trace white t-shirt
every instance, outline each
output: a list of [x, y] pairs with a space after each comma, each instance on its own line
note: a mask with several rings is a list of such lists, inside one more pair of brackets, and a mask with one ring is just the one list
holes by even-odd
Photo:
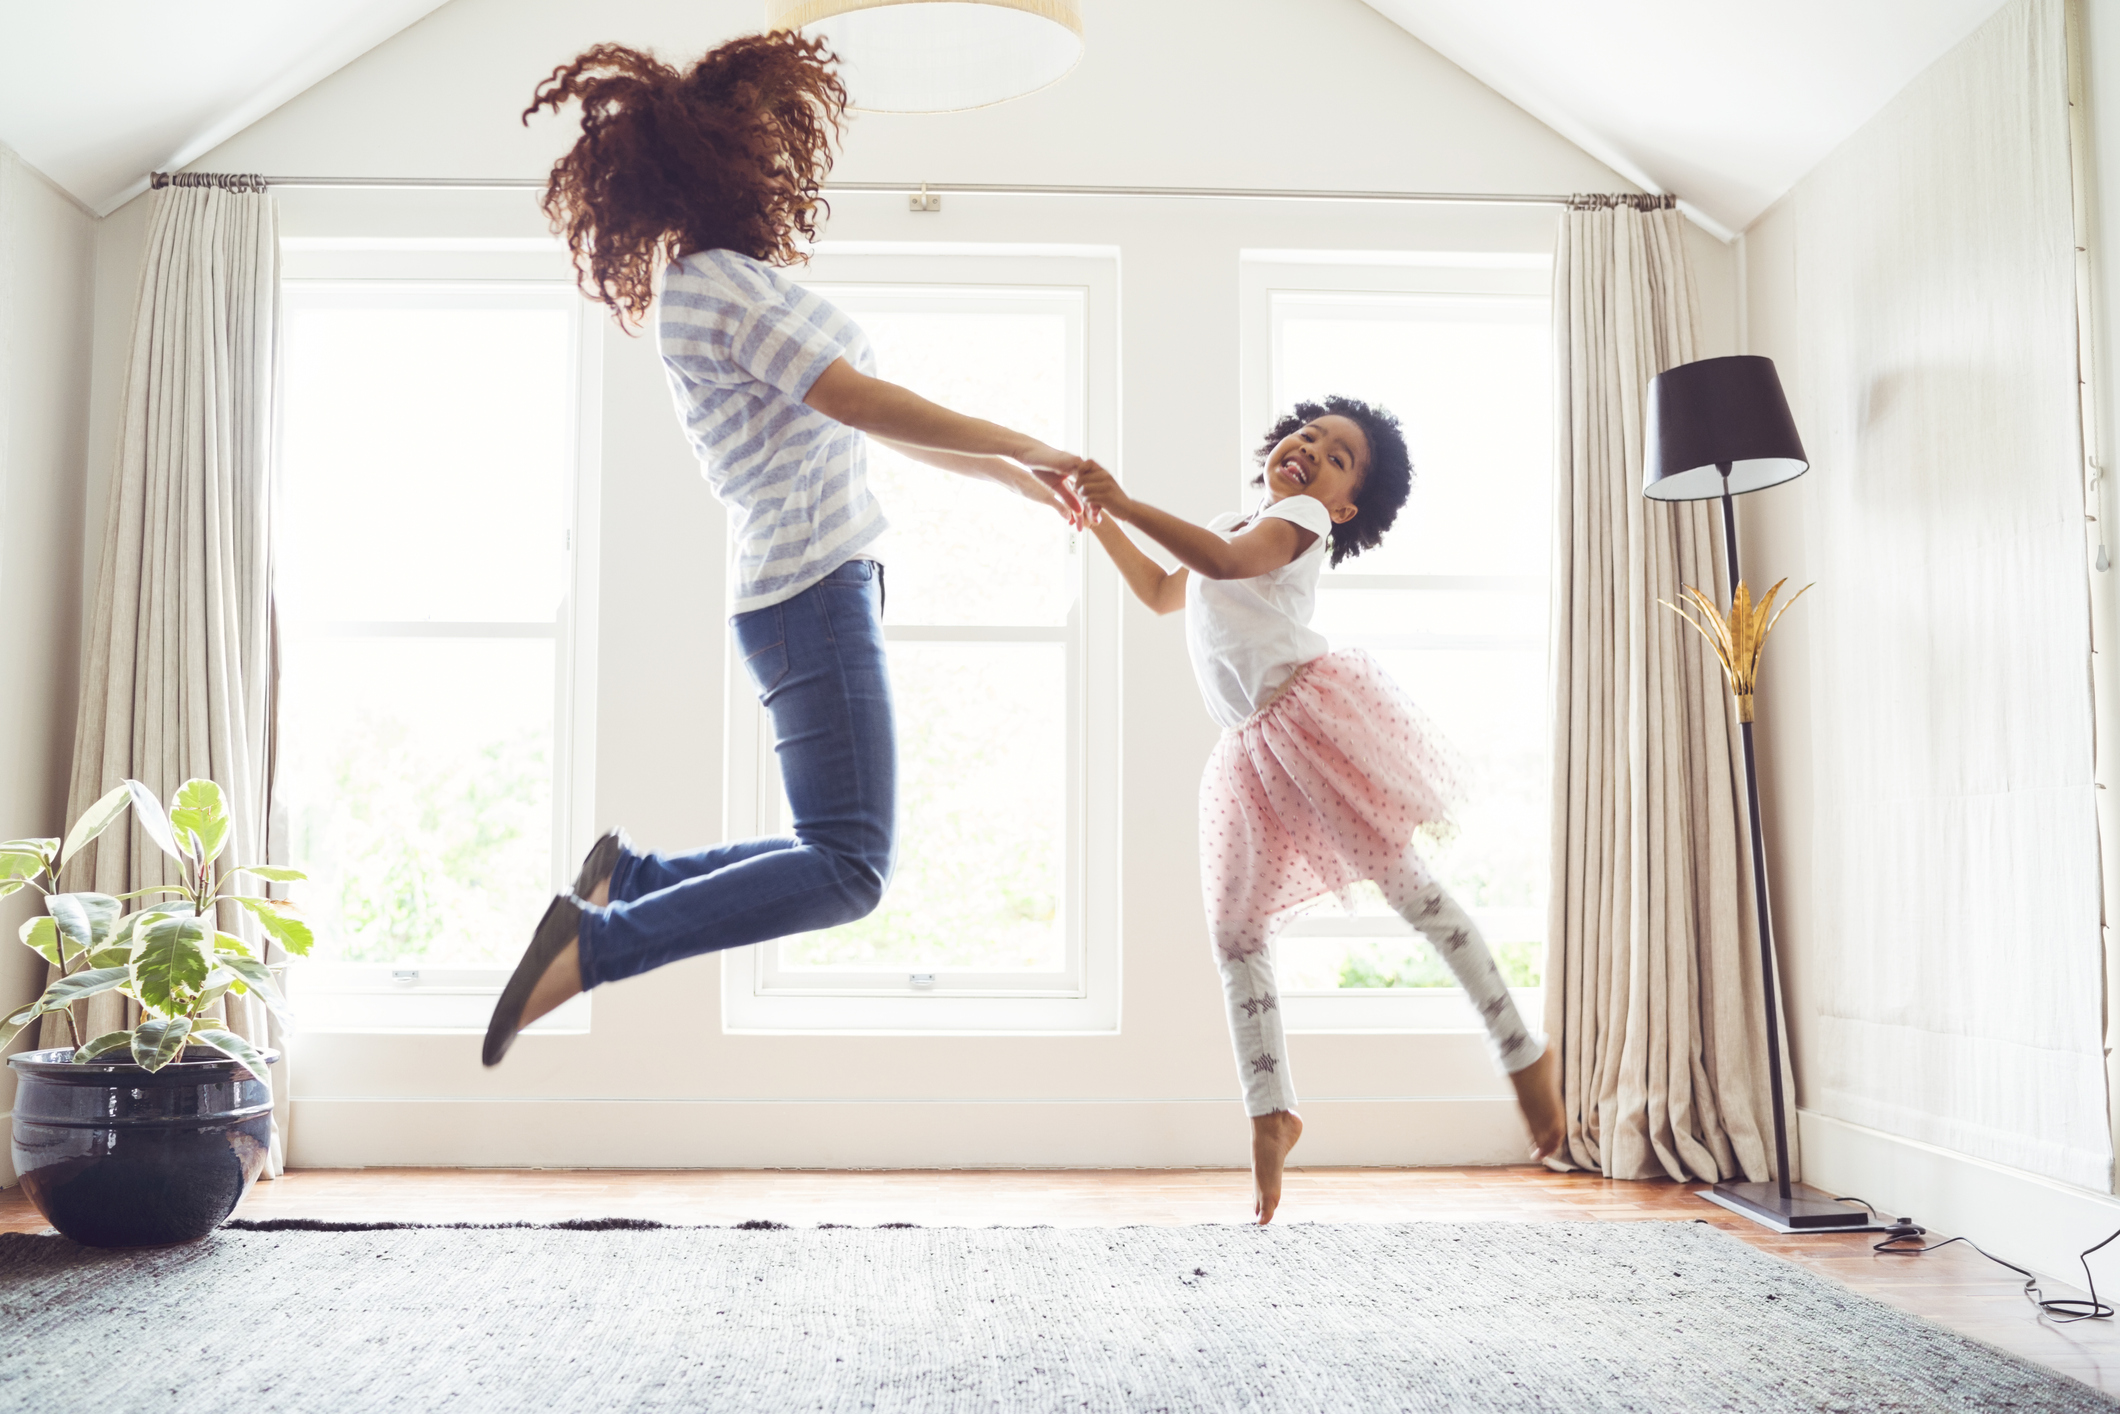
[[1197, 677], [1211, 715], [1225, 728], [1236, 726], [1258, 711], [1300, 666], [1330, 651], [1327, 638], [1310, 628], [1318, 577], [1330, 554], [1332, 520], [1324, 504], [1309, 495], [1297, 494], [1261, 506], [1250, 518], [1227, 513], [1210, 522], [1208, 529], [1227, 535], [1236, 525], [1270, 517], [1284, 519], [1316, 536], [1307, 548], [1288, 564], [1253, 578], [1214, 580], [1193, 572], [1188, 579], [1186, 612], [1187, 642]]
[[807, 406], [802, 400], [824, 370], [841, 357], [865, 375], [876, 372], [869, 341], [853, 320], [825, 299], [757, 260], [723, 248], [691, 253], [668, 267], [658, 311], [662, 360], [681, 418], [715, 495], [736, 514], [731, 613], [746, 612], [788, 600], [855, 556], [867, 553], [887, 524], [865, 481], [865, 435]]

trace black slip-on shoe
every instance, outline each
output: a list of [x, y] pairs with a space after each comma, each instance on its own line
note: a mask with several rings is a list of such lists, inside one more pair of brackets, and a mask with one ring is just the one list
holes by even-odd
[[573, 896], [564, 894], [555, 896], [539, 923], [529, 945], [497, 1001], [487, 1030], [482, 1054], [483, 1064], [489, 1068], [500, 1063], [521, 1030], [523, 1009], [538, 982], [567, 945], [577, 940], [584, 907]]
[[573, 887], [575, 897], [586, 900], [598, 885], [611, 878], [621, 852], [630, 848], [630, 840], [622, 829], [614, 828], [601, 836], [585, 855]]

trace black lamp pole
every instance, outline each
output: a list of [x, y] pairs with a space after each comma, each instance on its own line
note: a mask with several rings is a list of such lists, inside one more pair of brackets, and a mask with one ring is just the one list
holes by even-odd
[[[1757, 356], [1735, 356], [1686, 363], [1658, 375], [1649, 385], [1644, 495], [1663, 501], [1720, 499], [1731, 601], [1741, 578], [1733, 496], [1789, 481], [1809, 467], [1771, 359]], [[1774, 1183], [1722, 1182], [1710, 1194], [1723, 1205], [1778, 1229], [1807, 1230], [1865, 1226], [1868, 1216], [1790, 1178], [1774, 952], [1751, 713], [1742, 710], [1740, 718], [1765, 1017], [1776, 1162]]]

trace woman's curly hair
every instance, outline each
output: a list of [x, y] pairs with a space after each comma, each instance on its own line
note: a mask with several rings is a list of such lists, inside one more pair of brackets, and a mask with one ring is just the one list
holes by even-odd
[[[1275, 422], [1254, 456], [1262, 469], [1279, 443], [1310, 422], [1331, 414], [1346, 417], [1361, 428], [1369, 449], [1369, 464], [1352, 497], [1360, 513], [1348, 521], [1332, 525], [1332, 566], [1379, 544], [1410, 496], [1414, 473], [1399, 419], [1387, 409], [1358, 399], [1335, 395], [1316, 401], [1301, 401]], [[1263, 471], [1251, 484], [1262, 485], [1266, 477]]]
[[827, 209], [819, 194], [842, 129], [847, 94], [825, 44], [790, 31], [741, 37], [712, 50], [683, 74], [646, 52], [614, 44], [592, 46], [539, 85], [521, 119], [580, 100], [582, 134], [551, 171], [541, 206], [573, 253], [580, 288], [626, 321], [641, 321], [654, 301], [656, 274], [665, 263], [696, 250], [726, 248], [774, 265], [802, 259], [802, 242], [815, 239], [818, 214]]

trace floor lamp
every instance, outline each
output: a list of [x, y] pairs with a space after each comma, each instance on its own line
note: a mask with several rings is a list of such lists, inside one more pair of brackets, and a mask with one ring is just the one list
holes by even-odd
[[[1732, 606], [1737, 605], [1741, 576], [1732, 496], [1780, 484], [1801, 475], [1809, 466], [1772, 361], [1762, 356], [1732, 356], [1685, 363], [1656, 376], [1649, 384], [1644, 495], [1663, 502], [1720, 499]], [[1709, 1191], [1715, 1202], [1781, 1231], [1865, 1227], [1869, 1216], [1790, 1178], [1772, 932], [1755, 763], [1750, 694], [1738, 698], [1761, 964], [1776, 1162], [1774, 1183], [1723, 1182]]]

